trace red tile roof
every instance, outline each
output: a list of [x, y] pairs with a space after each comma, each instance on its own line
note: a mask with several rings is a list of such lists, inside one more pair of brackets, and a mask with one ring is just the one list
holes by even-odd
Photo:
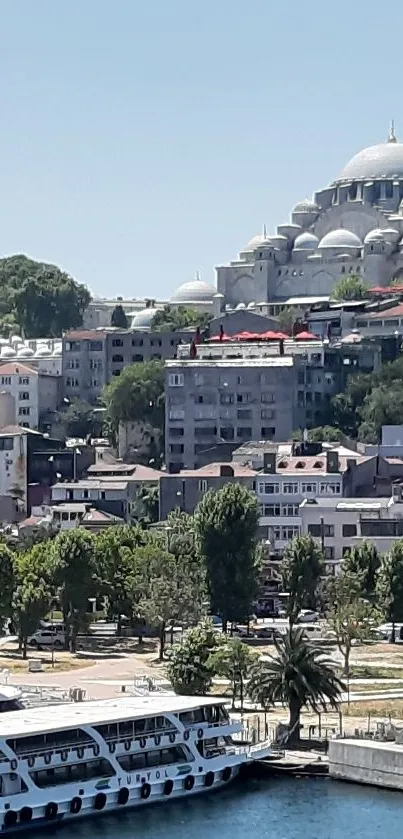
[[[389, 309], [386, 309], [382, 311], [373, 312], [367, 316], [369, 320], [376, 319], [384, 319], [398, 317], [403, 317], [403, 303], [402, 303]], [[366, 313], [362, 313], [359, 317], [364, 317]]]
[[32, 367], [20, 362], [8, 362], [10, 363], [0, 364], [0, 375], [12, 375], [19, 374], [38, 375], [38, 371]]
[[64, 339], [69, 340], [91, 340], [102, 339], [106, 337], [106, 332], [99, 331], [94, 329], [95, 330], [73, 330], [69, 332], [64, 335]]
[[168, 474], [168, 477], [188, 477], [192, 476], [201, 478], [206, 477], [220, 477], [220, 471], [222, 466], [232, 467], [234, 473], [234, 477], [256, 477], [257, 471], [238, 463], [233, 462], [227, 463], [215, 462], [193, 470], [183, 470], [179, 473]]

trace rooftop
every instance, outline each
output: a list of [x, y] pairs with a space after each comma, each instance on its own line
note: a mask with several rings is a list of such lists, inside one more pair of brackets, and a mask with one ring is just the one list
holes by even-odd
[[235, 462], [215, 462], [193, 470], [182, 470], [178, 473], [168, 474], [170, 473], [163, 473], [164, 477], [173, 478], [191, 477], [193, 476], [198, 478], [209, 477], [221, 477], [221, 467], [230, 467], [234, 473], [234, 477], [255, 477], [257, 473], [255, 470]]
[[65, 341], [82, 340], [93, 340], [102, 339], [106, 337], [107, 332], [103, 330], [93, 329], [91, 330], [73, 330], [67, 333], [63, 336]]
[[190, 344], [177, 345], [177, 360], [167, 360], [165, 364], [172, 365], [184, 360], [188, 363], [198, 363], [202, 360], [206, 361], [225, 360], [226, 363], [232, 360], [238, 365], [241, 360], [250, 360], [271, 358], [273, 362], [277, 359], [282, 359], [286, 356], [303, 355], [310, 352], [319, 353], [323, 351], [323, 339], [307, 340], [295, 340], [289, 339], [283, 341], [284, 356], [280, 354], [280, 340], [243, 342], [235, 340], [231, 341], [201, 344], [197, 345], [197, 354], [194, 359], [190, 358]]
[[32, 367], [22, 363], [16, 362], [7, 362], [9, 363], [0, 364], [0, 369], [1, 375], [13, 375], [17, 374], [33, 375], [38, 376], [38, 371]]
[[300, 503], [300, 508], [311, 508], [315, 509], [320, 508], [332, 508], [338, 512], [366, 512], [364, 511], [373, 512], [380, 511], [386, 509], [394, 503], [393, 498], [389, 497], [377, 498], [372, 499], [368, 498], [356, 498], [349, 500], [348, 499], [342, 500], [334, 498], [321, 498], [319, 497], [312, 501], [305, 499]]
[[228, 368], [251, 367], [273, 367], [271, 368], [292, 367], [294, 364], [294, 358], [290, 355], [267, 357], [257, 354], [241, 358], [234, 358], [212, 354], [210, 358], [199, 358], [191, 359], [187, 357], [174, 360], [166, 360], [164, 365], [168, 368], [178, 368], [199, 367], [201, 363], [206, 366], [223, 367]]
[[[327, 467], [327, 462], [326, 451], [315, 455], [306, 456], [304, 455], [296, 456], [290, 456], [278, 454], [276, 458], [276, 473], [281, 474], [291, 474], [295, 475], [304, 474], [330, 474], [339, 475], [347, 470], [349, 461], [353, 459], [358, 463], [362, 463], [370, 459], [370, 456], [358, 455], [355, 453], [350, 453], [347, 457], [339, 455], [338, 470], [334, 472], [330, 472]], [[270, 475], [273, 473], [265, 471], [259, 473], [259, 477]]]
[[176, 713], [196, 709], [202, 706], [217, 704], [217, 697], [191, 697], [163, 694], [146, 696], [93, 701], [86, 701], [82, 703], [71, 703], [6, 712], [0, 715], [0, 737], [6, 738], [39, 734], [55, 730], [74, 729], [84, 725], [97, 725], [130, 719], [137, 719], [167, 713]]
[[[160, 471], [141, 464], [127, 464], [119, 462], [113, 463], [105, 463], [99, 460], [90, 466], [87, 471], [90, 476], [95, 475], [110, 475], [114, 473], [123, 473], [122, 476], [131, 480], [148, 481], [157, 481], [162, 474], [166, 474]], [[120, 478], [120, 476], [114, 474], [113, 477]]]
[[403, 303], [388, 309], [375, 311], [367, 315], [368, 320], [380, 319], [384, 320], [390, 318], [403, 317]]
[[52, 489], [79, 490], [92, 490], [96, 489], [103, 490], [121, 490], [127, 488], [128, 484], [128, 479], [99, 479], [93, 478], [93, 479], [73, 481], [67, 481], [53, 484]]
[[33, 429], [17, 426], [19, 425], [7, 425], [0, 428], [0, 436], [18, 436], [28, 434], [36, 435], [42, 438], [43, 434], [42, 433]]

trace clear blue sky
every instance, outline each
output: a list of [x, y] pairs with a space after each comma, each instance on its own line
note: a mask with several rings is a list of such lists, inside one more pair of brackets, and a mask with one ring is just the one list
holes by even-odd
[[1, 45], [0, 50], [0, 254], [22, 253], [57, 263], [100, 295], [165, 296], [199, 270], [204, 280], [213, 281], [215, 264], [229, 260], [266, 221], [269, 231], [286, 220], [295, 202], [330, 182], [356, 150], [386, 138], [390, 118], [395, 117], [397, 135], [403, 138], [402, 49], [403, 0], [380, 4], [370, 0], [290, 0], [280, 3], [273, 0], [119, 0], [0, 0]]

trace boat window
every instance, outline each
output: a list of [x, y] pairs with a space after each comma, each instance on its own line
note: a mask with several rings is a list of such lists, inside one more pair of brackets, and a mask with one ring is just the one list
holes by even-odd
[[158, 749], [147, 752], [143, 752], [139, 754], [135, 754], [118, 756], [117, 760], [120, 766], [127, 772], [140, 769], [157, 767], [161, 765], [166, 765], [184, 762], [189, 762], [195, 759], [188, 750], [181, 746], [174, 746], [168, 749]]
[[119, 722], [118, 726], [119, 738], [132, 738], [134, 735], [134, 724], [132, 719], [127, 721]]
[[106, 740], [111, 739], [117, 739], [118, 735], [118, 727], [116, 723], [112, 724], [98, 726], [94, 726], [94, 729], [100, 733], [102, 737]]
[[161, 762], [161, 758], [160, 751], [155, 751], [149, 752], [147, 756], [147, 766], [150, 767], [156, 766], [160, 765]]
[[53, 769], [40, 770], [29, 774], [35, 785], [40, 788], [55, 786], [66, 783], [85, 781], [92, 778], [102, 778], [114, 776], [115, 772], [112, 766], [107, 760], [103, 759], [94, 760], [83, 763], [57, 767]]
[[27, 792], [28, 790], [27, 786], [23, 779], [16, 773], [11, 773], [8, 777], [6, 776], [0, 777], [0, 797], [5, 796], [7, 797], [13, 795], [20, 794], [23, 792]]
[[43, 751], [44, 753], [47, 749], [62, 748], [68, 745], [72, 746], [80, 744], [93, 742], [87, 733], [80, 729], [74, 729], [70, 730], [52, 731], [42, 735], [36, 736], [22, 737], [7, 741], [7, 744], [18, 754]]

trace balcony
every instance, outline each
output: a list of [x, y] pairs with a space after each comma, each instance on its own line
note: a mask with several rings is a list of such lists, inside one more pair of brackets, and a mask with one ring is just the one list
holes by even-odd
[[170, 409], [169, 412], [169, 419], [172, 420], [184, 420], [185, 416], [185, 410], [183, 409]]

